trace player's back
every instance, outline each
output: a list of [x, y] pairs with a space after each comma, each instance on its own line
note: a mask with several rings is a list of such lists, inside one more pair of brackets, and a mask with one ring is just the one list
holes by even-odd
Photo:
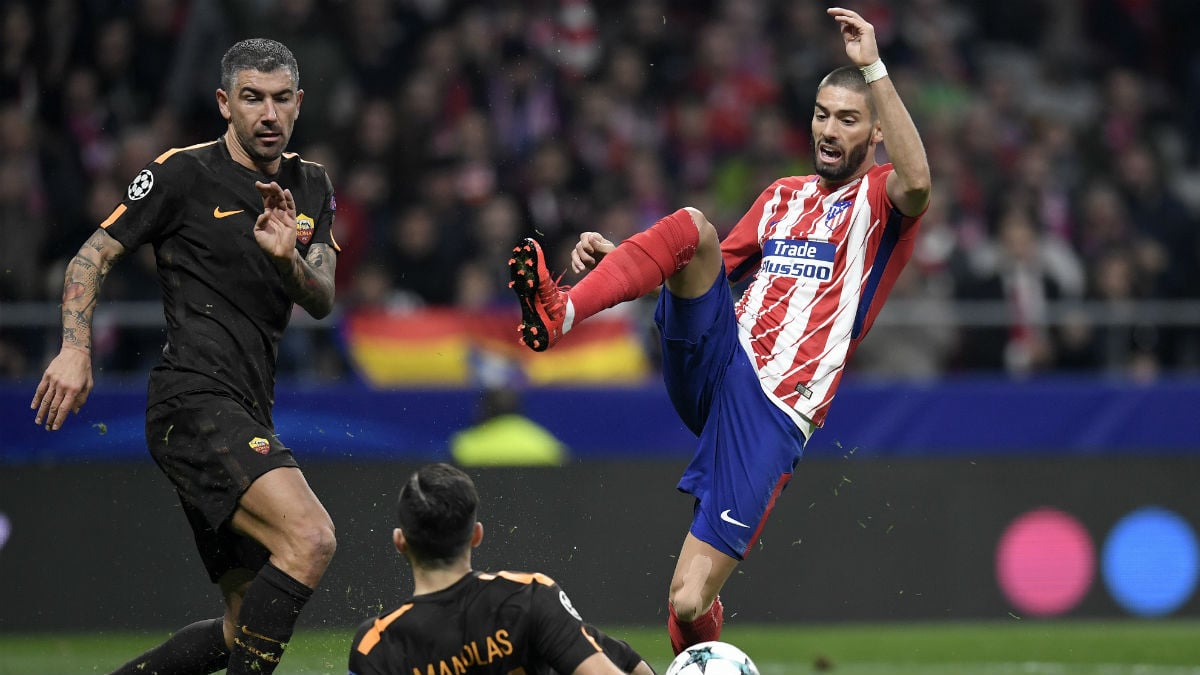
[[494, 574], [473, 572], [443, 591], [416, 596], [395, 610], [363, 623], [357, 632], [350, 652], [350, 672], [359, 675], [390, 673], [406, 675], [452, 675], [466, 672], [502, 675], [515, 671], [533, 675], [554, 673], [553, 662], [571, 672], [579, 661], [597, 650], [580, 640], [582, 622], [553, 581], [544, 575], [501, 572]]

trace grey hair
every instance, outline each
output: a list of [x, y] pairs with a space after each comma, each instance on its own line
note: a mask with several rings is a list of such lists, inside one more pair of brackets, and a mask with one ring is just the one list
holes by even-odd
[[282, 43], [270, 39], [260, 38], [253, 38], [240, 41], [228, 49], [221, 60], [221, 86], [228, 93], [232, 93], [238, 73], [245, 70], [256, 70], [264, 73], [268, 73], [283, 69], [290, 72], [294, 89], [299, 89], [299, 73], [298, 64], [292, 52]]

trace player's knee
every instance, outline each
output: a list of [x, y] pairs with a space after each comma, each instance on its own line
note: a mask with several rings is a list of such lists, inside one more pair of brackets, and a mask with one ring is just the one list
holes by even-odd
[[670, 601], [675, 612], [675, 616], [682, 622], [687, 623], [691, 623], [702, 614], [702, 608], [698, 602], [694, 602], [673, 597]]
[[669, 601], [678, 619], [686, 623], [694, 621], [704, 610], [701, 588], [694, 587], [694, 580], [690, 585], [687, 579], [672, 580], [669, 596]]
[[697, 228], [699, 237], [698, 250], [702, 250], [706, 248], [719, 248], [720, 242], [720, 237], [715, 227], [700, 210], [693, 207], [683, 207], [683, 210], [687, 212], [691, 217], [693, 222]]
[[325, 521], [320, 521], [300, 525], [291, 532], [289, 537], [293, 554], [300, 566], [318, 574], [327, 567], [336, 550], [337, 544], [334, 528], [331, 522]]
[[336, 535], [333, 527], [331, 523], [314, 529], [310, 541], [310, 551], [311, 559], [318, 563], [322, 569], [327, 567], [335, 552], [337, 547]]

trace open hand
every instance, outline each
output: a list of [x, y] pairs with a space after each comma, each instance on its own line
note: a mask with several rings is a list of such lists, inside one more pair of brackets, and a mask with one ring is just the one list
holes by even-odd
[[263, 213], [259, 215], [255, 223], [254, 236], [260, 247], [275, 259], [289, 258], [295, 252], [296, 232], [296, 211], [295, 202], [291, 192], [280, 187], [275, 181], [268, 184], [256, 181], [255, 185], [263, 199]]
[[838, 7], [828, 8], [827, 13], [839, 23], [842, 37], [845, 44], [847, 55], [854, 64], [860, 67], [867, 66], [877, 61], [880, 57], [874, 27], [856, 12]]
[[68, 412], [78, 413], [86, 401], [94, 385], [92, 374], [90, 354], [80, 349], [69, 347], [63, 347], [59, 354], [49, 364], [39, 384], [29, 408], [36, 410], [35, 424], [44, 425], [47, 430], [59, 430], [67, 417]]

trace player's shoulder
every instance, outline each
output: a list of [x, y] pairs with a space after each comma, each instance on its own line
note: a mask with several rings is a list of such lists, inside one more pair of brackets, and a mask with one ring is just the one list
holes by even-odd
[[127, 189], [128, 198], [132, 202], [138, 201], [156, 191], [178, 192], [187, 188], [199, 165], [206, 165], [210, 163], [209, 157], [218, 152], [219, 139], [190, 146], [167, 149], [144, 166], [132, 179]]
[[895, 171], [892, 163], [878, 164], [870, 168], [864, 178], [870, 194], [878, 196], [886, 195], [886, 188], [888, 176]]
[[215, 159], [221, 156], [220, 139], [213, 140], [182, 147], [171, 148], [164, 151], [155, 158], [150, 166], [159, 166], [169, 169], [178, 169], [196, 164], [209, 164]]
[[410, 601], [393, 610], [366, 619], [360, 623], [351, 642], [352, 648], [363, 654], [367, 654], [379, 643], [386, 632], [414, 608], [415, 604]]
[[305, 159], [299, 153], [291, 152], [284, 152], [282, 158], [283, 165], [291, 170], [296, 172], [307, 179], [314, 180], [328, 181], [328, 177], [327, 172], [323, 164]]
[[164, 151], [143, 169], [143, 173], [149, 172], [154, 174], [161, 179], [170, 180], [179, 177], [191, 176], [196, 169], [219, 166], [218, 162], [221, 157], [221, 143], [219, 139], [187, 146], [171, 148]]
[[539, 586], [552, 587], [557, 586], [556, 582], [547, 575], [540, 572], [526, 572], [501, 570], [497, 572], [485, 572], [477, 574], [477, 579], [484, 582], [499, 581], [503, 583], [507, 583], [525, 586]]

